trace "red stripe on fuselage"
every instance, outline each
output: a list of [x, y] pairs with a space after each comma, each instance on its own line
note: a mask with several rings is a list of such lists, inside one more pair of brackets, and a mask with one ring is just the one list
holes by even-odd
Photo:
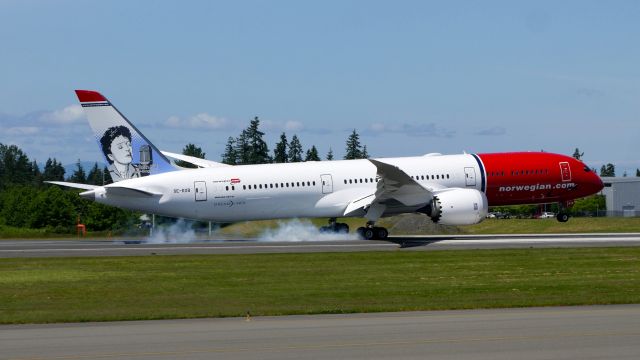
[[[478, 154], [485, 167], [487, 183], [486, 195], [490, 206], [505, 205], [546, 203], [567, 201], [593, 194], [602, 189], [602, 183], [597, 175], [590, 171], [585, 171], [585, 165], [574, 158], [559, 154], [536, 152], [516, 152], [512, 153]], [[569, 168], [570, 174], [566, 173]]]

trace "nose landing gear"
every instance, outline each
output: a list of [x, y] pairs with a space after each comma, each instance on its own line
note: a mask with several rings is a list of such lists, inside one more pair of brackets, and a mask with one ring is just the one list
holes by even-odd
[[570, 216], [569, 217], [568, 209], [573, 205], [573, 201], [569, 201], [565, 202], [560, 202], [559, 205], [559, 211], [556, 217], [557, 221], [562, 222], [566, 222], [568, 221]]

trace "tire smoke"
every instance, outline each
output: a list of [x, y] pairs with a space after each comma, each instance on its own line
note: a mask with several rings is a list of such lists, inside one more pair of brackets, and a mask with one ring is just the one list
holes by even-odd
[[151, 236], [146, 239], [146, 243], [154, 244], [169, 243], [175, 244], [192, 242], [196, 240], [196, 236], [195, 231], [191, 228], [191, 224], [182, 219], [178, 219], [177, 222], [168, 226], [162, 225], [155, 228], [152, 236]]
[[320, 230], [308, 220], [293, 219], [289, 221], [279, 221], [277, 227], [273, 229], [267, 229], [258, 237], [258, 241], [285, 242], [323, 241], [340, 240], [358, 240], [359, 238], [357, 234], [353, 233], [326, 233], [320, 232]]

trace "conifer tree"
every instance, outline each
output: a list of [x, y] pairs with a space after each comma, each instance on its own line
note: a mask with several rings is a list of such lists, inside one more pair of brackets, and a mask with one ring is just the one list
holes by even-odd
[[263, 139], [264, 133], [259, 130], [259, 118], [256, 116], [250, 123], [250, 124], [246, 131], [246, 136], [248, 141], [249, 147], [249, 155], [248, 159], [250, 164], [262, 164], [271, 162], [271, 157], [269, 156], [269, 152], [268, 147], [266, 143]]
[[362, 147], [359, 140], [359, 135], [354, 128], [352, 134], [348, 138], [346, 142], [346, 152], [344, 158], [345, 160], [358, 159], [362, 159]]
[[103, 185], [103, 176], [104, 174], [102, 170], [98, 167], [98, 163], [96, 161], [93, 166], [89, 172], [87, 176], [87, 184], [96, 185]]
[[362, 159], [366, 159], [369, 158], [369, 155], [367, 151], [367, 146], [365, 145], [364, 144], [361, 156]]
[[305, 161], [319, 161], [321, 160], [318, 154], [317, 148], [316, 148], [314, 144], [311, 148], [312, 149], [307, 150], [306, 154]]
[[225, 150], [222, 156], [222, 162], [229, 165], [236, 165], [237, 163], [236, 141], [233, 137], [229, 137], [227, 143], [225, 147]]
[[331, 146], [327, 154], [326, 159], [326, 160], [331, 161], [335, 158], [334, 157], [333, 152]]
[[280, 141], [276, 144], [274, 151], [274, 162], [277, 163], [285, 163], [289, 161], [288, 154], [287, 150], [289, 145], [287, 139], [285, 132], [283, 132], [280, 137]]
[[293, 135], [292, 139], [289, 145], [289, 149], [288, 154], [289, 162], [300, 162], [303, 160], [302, 155], [303, 157], [303, 152], [302, 145], [297, 136], [298, 135]]
[[84, 183], [87, 181], [86, 174], [81, 164], [80, 159], [79, 158], [76, 163], [76, 169], [72, 175], [68, 178], [68, 181], [78, 183]]

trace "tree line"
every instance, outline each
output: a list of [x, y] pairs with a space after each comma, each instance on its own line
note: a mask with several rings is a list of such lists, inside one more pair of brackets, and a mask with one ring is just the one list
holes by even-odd
[[[279, 140], [275, 145], [273, 153], [270, 153], [268, 146], [263, 137], [265, 134], [259, 129], [260, 121], [256, 116], [250, 123], [247, 128], [243, 129], [237, 137], [229, 137], [222, 155], [222, 162], [231, 165], [263, 164], [268, 163], [284, 163], [308, 161], [321, 161], [318, 150], [314, 144], [305, 151], [299, 137], [295, 134], [289, 140], [285, 132], [281, 133]], [[354, 129], [347, 139], [344, 159], [364, 159], [369, 157], [366, 146], [361, 144], [359, 134]], [[334, 159], [333, 151], [330, 147], [327, 153], [325, 159], [330, 161]], [[201, 149], [185, 148], [183, 152], [191, 150], [199, 150], [195, 153], [201, 154]]]
[[89, 230], [100, 231], [117, 230], [122, 229], [137, 221], [137, 215], [133, 212], [107, 206], [81, 199], [77, 190], [62, 188], [45, 184], [44, 181], [68, 181], [99, 185], [111, 182], [108, 170], [99, 168], [97, 162], [87, 174], [78, 160], [76, 170], [69, 176], [65, 178], [65, 170], [62, 164], [54, 158], [48, 158], [42, 170], [35, 160], [31, 160], [21, 149], [14, 145], [0, 144], [0, 226], [7, 226], [19, 228], [45, 229], [55, 233], [73, 233], [76, 223], [80, 221], [86, 225]]

